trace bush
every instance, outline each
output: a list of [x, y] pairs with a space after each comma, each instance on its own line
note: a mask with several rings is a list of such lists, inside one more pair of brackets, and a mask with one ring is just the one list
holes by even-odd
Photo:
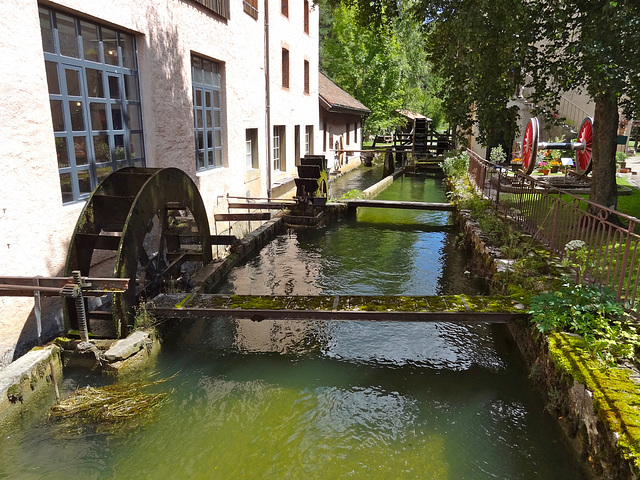
[[492, 147], [490, 155], [490, 161], [493, 163], [497, 164], [501, 164], [505, 162], [506, 160], [506, 155], [501, 145], [497, 145], [499, 146]]
[[626, 313], [622, 305], [616, 301], [614, 293], [609, 289], [595, 285], [566, 284], [556, 290], [539, 294], [531, 298], [529, 312], [539, 331], [545, 333], [553, 331], [562, 331], [581, 335], [587, 343], [592, 353], [607, 362], [613, 362], [617, 358], [634, 358], [636, 348], [640, 347], [640, 337], [637, 332], [637, 327], [626, 319]]
[[465, 151], [460, 153], [448, 154], [440, 165], [443, 169], [445, 175], [450, 178], [455, 179], [459, 179], [464, 177], [467, 175], [469, 167], [469, 156]]

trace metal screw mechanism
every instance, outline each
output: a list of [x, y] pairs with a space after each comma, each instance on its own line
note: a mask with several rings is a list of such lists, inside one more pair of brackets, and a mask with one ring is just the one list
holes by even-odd
[[77, 294], [75, 297], [75, 302], [79, 332], [82, 342], [89, 342], [85, 307], [81, 287], [82, 285], [81, 272], [77, 270], [73, 270], [72, 275], [76, 287], [75, 288]]

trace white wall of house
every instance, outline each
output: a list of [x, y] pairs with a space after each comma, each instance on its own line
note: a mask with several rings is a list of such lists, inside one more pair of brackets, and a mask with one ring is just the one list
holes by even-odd
[[[280, 2], [259, 2], [259, 14], [256, 20], [243, 11], [243, 2], [230, 1], [230, 18], [225, 20], [192, 0], [161, 0], [142, 2], [123, 0], [59, 0], [46, 2], [46, 7], [131, 34], [136, 38], [146, 163], [148, 167], [178, 167], [188, 173], [195, 181], [205, 202], [212, 226], [213, 213], [226, 211], [225, 194], [263, 196], [268, 192], [267, 157], [266, 98], [264, 4], [270, 5], [271, 83], [271, 124], [287, 126], [287, 159], [294, 159], [294, 126], [300, 125], [303, 142], [306, 125], [317, 135], [318, 9], [310, 9], [310, 34], [303, 32], [302, 1], [290, 2], [289, 19], [280, 14]], [[57, 276], [63, 272], [67, 246], [84, 201], [63, 205], [45, 68], [37, 0], [4, 0], [0, 27], [0, 86], [0, 143], [2, 147], [0, 196], [0, 275]], [[191, 63], [191, 54], [220, 63], [222, 73], [224, 163], [222, 167], [196, 172]], [[33, 343], [35, 338], [33, 300], [0, 296], [0, 367], [12, 360], [18, 343], [18, 350]], [[258, 130], [259, 169], [248, 168], [246, 162], [246, 132], [249, 128]], [[61, 324], [58, 301], [45, 303], [45, 330], [53, 331]], [[281, 88], [281, 47], [284, 43], [290, 46], [290, 89]], [[310, 92], [303, 94], [303, 62], [306, 58], [310, 65]], [[294, 161], [287, 161], [287, 171], [273, 175], [274, 179], [294, 173]]]
[[[312, 127], [313, 135], [312, 146], [317, 145], [316, 139], [318, 135], [318, 28], [319, 9], [315, 7], [310, 8], [309, 34], [304, 32], [304, 18], [303, 1], [288, 2], [288, 17], [281, 13], [281, 2], [272, 0], [269, 4], [270, 64], [272, 83], [270, 100], [271, 126], [284, 126], [286, 130], [286, 162], [282, 170], [272, 170], [272, 180], [277, 182], [296, 175], [298, 160], [294, 143], [295, 127], [299, 126], [301, 144], [298, 151], [302, 157], [305, 153], [304, 138], [307, 127]], [[282, 49], [289, 50], [289, 88], [283, 88], [282, 79]], [[309, 62], [309, 93], [304, 93], [304, 61]], [[308, 3], [313, 7], [313, 1]]]
[[320, 112], [320, 127], [321, 143], [319, 149], [329, 160], [328, 165], [333, 170], [336, 166], [336, 160], [339, 162], [341, 158], [343, 163], [359, 160], [360, 152], [356, 152], [352, 154], [342, 154], [342, 158], [336, 151], [336, 145], [343, 150], [350, 150], [354, 151], [362, 150], [362, 116], [353, 114], [329, 112], [321, 107]]

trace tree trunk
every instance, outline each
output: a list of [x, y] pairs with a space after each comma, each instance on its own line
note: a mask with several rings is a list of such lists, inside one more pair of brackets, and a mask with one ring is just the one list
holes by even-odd
[[614, 209], [617, 205], [616, 164], [615, 158], [617, 146], [617, 129], [619, 120], [617, 98], [614, 94], [602, 93], [596, 97], [594, 121], [593, 126], [592, 161], [592, 180], [590, 194], [590, 200], [603, 206]]

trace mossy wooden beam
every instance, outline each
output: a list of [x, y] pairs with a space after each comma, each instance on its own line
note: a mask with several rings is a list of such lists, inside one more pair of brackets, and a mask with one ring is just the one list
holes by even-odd
[[451, 203], [418, 202], [406, 201], [379, 200], [363, 199], [350, 199], [343, 202], [347, 204], [349, 209], [355, 209], [359, 207], [380, 208], [406, 209], [419, 210], [444, 211], [455, 211], [456, 209], [455, 205]]
[[340, 296], [336, 295], [296, 296], [185, 294], [162, 294], [152, 300], [147, 308], [154, 316], [172, 318], [214, 318], [221, 317], [250, 318], [255, 320], [272, 319], [305, 319], [391, 321], [437, 321], [502, 323], [527, 316], [522, 306], [508, 298], [497, 296], [473, 296], [459, 295], [437, 296]]

